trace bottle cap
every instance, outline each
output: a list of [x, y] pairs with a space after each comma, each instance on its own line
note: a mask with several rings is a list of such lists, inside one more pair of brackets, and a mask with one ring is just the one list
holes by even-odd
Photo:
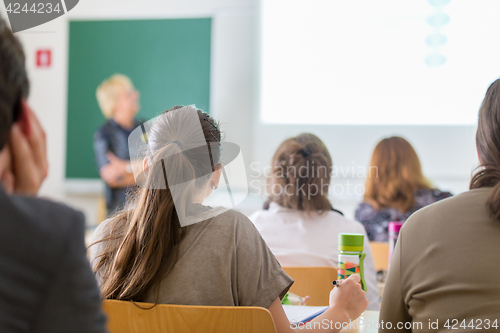
[[397, 221], [393, 221], [388, 223], [388, 232], [390, 233], [397, 234], [399, 233], [402, 226], [403, 226], [404, 222]]
[[338, 241], [339, 245], [338, 246], [339, 251], [356, 252], [363, 252], [364, 236], [363, 234], [343, 233], [342, 233], [338, 235]]

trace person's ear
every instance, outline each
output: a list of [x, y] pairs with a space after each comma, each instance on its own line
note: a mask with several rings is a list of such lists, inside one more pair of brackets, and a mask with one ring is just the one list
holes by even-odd
[[32, 111], [28, 104], [26, 100], [22, 99], [21, 102], [21, 111], [20, 116], [17, 122], [20, 127], [23, 134], [27, 137], [31, 135], [33, 128], [29, 115]]
[[210, 178], [210, 186], [213, 188], [217, 188], [219, 185], [220, 180], [222, 171], [222, 165], [220, 162], [216, 167]]
[[143, 161], [143, 171], [145, 176], [147, 177], [149, 173], [149, 169], [150, 167], [149, 162], [149, 158], [146, 156]]

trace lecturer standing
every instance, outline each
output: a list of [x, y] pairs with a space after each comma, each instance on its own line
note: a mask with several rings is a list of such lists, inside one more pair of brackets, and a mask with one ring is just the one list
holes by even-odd
[[135, 117], [139, 109], [139, 94], [128, 77], [120, 74], [115, 74], [101, 83], [97, 89], [96, 94], [97, 100], [103, 114], [108, 120], [96, 131], [94, 138], [94, 148], [95, 158], [101, 177], [106, 184], [105, 192], [108, 215], [110, 215], [122, 206], [128, 189], [136, 183], [132, 171], [128, 146], [128, 137], [133, 130], [142, 124]]

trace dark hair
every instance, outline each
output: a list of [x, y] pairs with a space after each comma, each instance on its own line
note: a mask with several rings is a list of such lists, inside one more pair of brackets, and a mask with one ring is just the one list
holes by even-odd
[[0, 17], [0, 149], [2, 149], [8, 140], [10, 129], [13, 123], [18, 120], [21, 110], [21, 99], [28, 97], [29, 88], [29, 84], [25, 67], [25, 56], [21, 44], [9, 28], [4, 20]]
[[[109, 236], [97, 242], [106, 242], [105, 249], [97, 256], [94, 271], [101, 275], [102, 280], [101, 293], [103, 298], [125, 300], [144, 301], [152, 289], [158, 300], [160, 283], [168, 273], [176, 258], [176, 245], [181, 241], [185, 229], [180, 225], [179, 214], [183, 214], [190, 209], [193, 190], [205, 186], [210, 179], [202, 176], [213, 171], [213, 166], [203, 163], [209, 154], [214, 164], [218, 164], [221, 156], [219, 150], [207, 150], [207, 146], [200, 146], [187, 150], [182, 150], [182, 146], [193, 146], [193, 140], [199, 143], [193, 133], [199, 126], [190, 122], [187, 116], [192, 111], [197, 113], [206, 143], [210, 146], [218, 146], [221, 139], [221, 133], [217, 124], [209, 115], [192, 107], [177, 106], [161, 114], [152, 127], [148, 136], [148, 157], [150, 161], [150, 169], [145, 181], [146, 185], [128, 198], [126, 208], [111, 218]], [[167, 182], [165, 173], [169, 175], [168, 182], [190, 180], [184, 189], [183, 196], [187, 198], [186, 203], [181, 206], [174, 204], [174, 197]], [[165, 181], [166, 188], [158, 189], [150, 185], [159, 183]], [[170, 158], [173, 154], [177, 158]], [[169, 161], [164, 163], [165, 158]]]
[[[270, 194], [267, 200], [264, 204], [264, 209], [268, 209], [271, 202], [275, 202], [281, 206], [288, 208], [310, 212], [315, 211], [322, 213], [326, 211], [332, 210], [332, 206], [327, 197], [330, 183], [330, 176], [332, 165], [332, 159], [324, 143], [315, 135], [308, 133], [304, 133], [286, 140], [279, 146], [273, 157], [271, 174], [268, 180], [268, 185]], [[277, 186], [281, 189], [279, 192], [273, 189]], [[314, 194], [310, 191], [314, 186]], [[302, 170], [306, 170], [305, 176]]]
[[480, 108], [478, 118], [478, 126], [476, 134], [476, 145], [481, 165], [471, 180], [470, 189], [486, 187], [493, 187], [493, 188], [487, 200], [487, 206], [492, 217], [500, 221], [500, 79], [497, 80], [491, 84], [487, 91]]

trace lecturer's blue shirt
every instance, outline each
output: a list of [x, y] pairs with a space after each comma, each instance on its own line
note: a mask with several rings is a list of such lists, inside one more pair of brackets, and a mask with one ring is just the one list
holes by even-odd
[[[95, 160], [99, 171], [104, 165], [109, 163], [106, 154], [109, 151], [119, 158], [126, 160], [130, 160], [128, 144], [128, 138], [131, 132], [137, 127], [141, 125], [140, 121], [136, 119], [134, 121], [134, 126], [130, 129], [126, 129], [122, 127], [112, 119], [110, 119], [103, 124], [96, 132], [94, 136], [94, 148]], [[108, 215], [112, 214], [116, 209], [121, 207], [124, 204], [126, 195], [128, 188], [112, 188], [106, 184], [105, 194], [108, 212]]]

